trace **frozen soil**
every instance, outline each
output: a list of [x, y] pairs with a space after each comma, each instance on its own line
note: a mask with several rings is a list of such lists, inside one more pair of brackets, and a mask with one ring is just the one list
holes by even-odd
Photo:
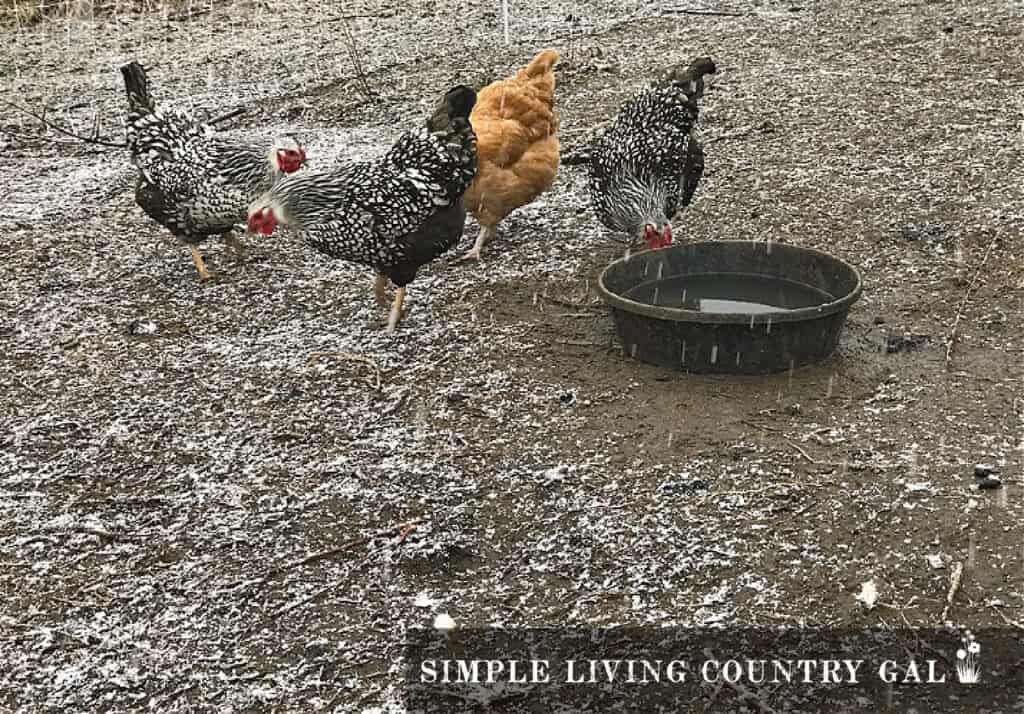
[[[768, 239], [825, 249], [861, 267], [866, 283], [834, 360], [763, 379], [696, 377], [649, 367], [626, 358], [593, 288], [601, 268], [623, 251], [588, 210], [583, 166], [564, 166], [552, 192], [507, 220], [479, 266], [439, 260], [413, 284], [401, 330], [386, 336], [367, 269], [331, 261], [283, 238], [252, 240], [244, 262], [214, 242], [203, 249], [218, 278], [201, 285], [187, 252], [135, 208], [124, 151], [68, 140], [9, 110], [0, 119], [3, 260], [0, 264], [0, 709], [23, 711], [390, 711], [400, 699], [398, 665], [404, 631], [447, 611], [460, 626], [587, 624], [940, 625], [955, 563], [967, 569], [946, 619], [958, 628], [1024, 622], [1024, 532], [1020, 474], [1024, 455], [1024, 273], [1022, 269], [1024, 28], [1020, 4], [814, 0], [799, 3], [704, 6], [733, 15], [685, 15], [640, 2], [513, 3], [512, 46], [503, 47], [497, 1], [367, 0], [345, 9], [373, 102], [353, 66], [341, 18], [318, 3], [223, 4], [116, 12], [0, 30], [4, 97], [76, 128], [120, 140], [120, 64], [135, 56], [150, 66], [157, 96], [214, 113], [245, 106], [232, 131], [299, 134], [315, 160], [379, 154], [452, 83], [500, 78], [546, 45], [564, 51], [557, 98], [567, 153], [657, 70], [699, 54], [711, 54], [721, 69], [702, 106], [709, 172], [677, 232], [684, 239]], [[1005, 487], [981, 492], [972, 474], [978, 461], [999, 467]], [[854, 598], [868, 579], [879, 587], [879, 604], [868, 610]], [[946, 361], [948, 337], [961, 306], [955, 347]]]

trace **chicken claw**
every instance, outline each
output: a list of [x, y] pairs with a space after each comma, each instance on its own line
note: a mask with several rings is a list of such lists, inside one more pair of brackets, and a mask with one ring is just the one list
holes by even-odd
[[395, 297], [388, 320], [387, 329], [388, 332], [394, 332], [402, 315], [402, 307], [405, 295], [405, 287], [399, 287], [396, 291]]
[[374, 289], [376, 300], [379, 306], [384, 307], [388, 306], [387, 289], [387, 277], [382, 274], [377, 274], [374, 285]]
[[195, 245], [190, 244], [189, 247], [195, 264], [199, 274], [200, 280], [206, 281], [214, 277], [214, 273], [211, 273], [207, 268], [200, 252]]

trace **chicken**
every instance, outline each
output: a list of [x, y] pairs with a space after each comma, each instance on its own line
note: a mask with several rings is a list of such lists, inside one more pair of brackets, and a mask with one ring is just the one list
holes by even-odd
[[704, 169], [704, 152], [693, 130], [698, 117], [698, 101], [703, 93], [703, 76], [717, 71], [710, 58], [697, 58], [686, 68], [676, 68], [626, 102], [611, 125], [591, 146], [589, 164], [589, 191], [594, 209], [601, 222], [610, 229], [643, 239], [652, 250], [672, 243], [672, 220], [679, 209], [690, 204]]
[[551, 187], [559, 165], [559, 141], [557, 135], [560, 119], [553, 109], [555, 80], [553, 67], [559, 58], [558, 52], [548, 49], [537, 54], [526, 68], [507, 79], [492, 83], [481, 90], [470, 119], [478, 140], [478, 173], [465, 197], [467, 210], [480, 223], [480, 231], [473, 247], [462, 257], [479, 261], [483, 245], [496, 234], [497, 224], [517, 208], [530, 203]]
[[413, 281], [419, 268], [443, 254], [457, 243], [462, 234], [466, 215], [462, 199], [475, 174], [477, 163], [476, 138], [468, 118], [477, 96], [473, 89], [460, 85], [448, 90], [440, 106], [420, 130], [403, 134], [383, 158], [376, 161], [341, 164], [331, 170], [301, 172], [284, 178], [255, 203], [248, 217], [248, 230], [269, 236], [277, 225], [289, 226], [318, 252], [375, 268], [378, 274], [375, 287], [378, 301], [383, 301], [387, 278], [398, 287], [388, 321], [388, 331], [394, 331], [400, 319], [406, 286]]
[[121, 67], [128, 98], [127, 139], [132, 161], [139, 171], [136, 187], [136, 203], [152, 218], [189, 246], [201, 280], [211, 277], [196, 246], [210, 235], [219, 235], [239, 256], [243, 250], [234, 231], [235, 225], [243, 222], [250, 202], [269, 188], [281, 177], [302, 167], [306, 159], [304, 149], [291, 138], [282, 139], [269, 146], [233, 141], [216, 134], [213, 128], [178, 112], [157, 107], [150, 93], [145, 71], [136, 61]]

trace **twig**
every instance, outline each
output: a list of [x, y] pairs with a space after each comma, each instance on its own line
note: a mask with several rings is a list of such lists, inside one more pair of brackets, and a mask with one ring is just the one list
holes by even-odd
[[315, 600], [337, 587], [334, 583], [317, 590], [305, 597], [287, 604], [283, 606], [271, 614], [271, 619], [275, 619]]
[[[729, 682], [728, 680], [724, 680], [728, 686], [734, 690], [740, 697], [755, 705], [764, 714], [777, 714], [775, 710], [770, 707], [763, 701], [744, 686], [738, 683]], [[704, 648], [703, 653], [709, 660], [713, 660], [717, 659], [710, 648]]]
[[975, 288], [980, 275], [986, 264], [998, 238], [998, 233], [991, 240], [981, 263], [977, 269], [960, 304], [950, 331], [947, 346], [945, 357], [945, 366], [948, 371], [950, 369], [953, 350], [956, 342], [958, 326], [962, 317], [965, 308]]
[[1024, 624], [1016, 620], [1011, 619], [997, 608], [993, 607], [1006, 624], [1010, 625], [1019, 629], [1024, 630]]
[[672, 15], [681, 14], [685, 15], [708, 16], [737, 17], [752, 16], [756, 14], [751, 12], [724, 11], [716, 10], [706, 10], [696, 9], [681, 8], [677, 9], [667, 9], [662, 11], [662, 15]]
[[20, 106], [5, 100], [0, 100], [4, 105], [28, 115], [38, 120], [48, 128], [62, 134], [76, 139], [82, 142], [97, 145], [115, 148], [127, 148], [127, 143], [116, 143], [83, 136], [75, 133], [65, 128], [51, 122], [42, 115]]
[[558, 340], [554, 343], [561, 345], [580, 347], [604, 347], [605, 343], [599, 343], [590, 341], [578, 340]]
[[553, 315], [553, 317], [571, 319], [594, 319], [598, 317], [594, 312], [575, 312], [573, 313], [568, 312], [564, 313], [560, 313]]
[[354, 68], [357, 80], [366, 98], [371, 100], [375, 99], [377, 95], [370, 86], [367, 75], [363, 67], [360, 57], [360, 53], [349, 23], [347, 19], [343, 17], [341, 21], [345, 39], [345, 45]]
[[949, 590], [946, 597], [946, 604], [941, 614], [940, 619], [941, 622], [946, 622], [955, 597], [961, 587], [963, 571], [963, 563], [959, 561], [954, 565], [951, 575], [951, 581]]
[[398, 534], [404, 542], [403, 532], [406, 535], [427, 519], [419, 518], [375, 533], [368, 536], [354, 538], [338, 547], [314, 553], [279, 567], [270, 572], [274, 575], [289, 570], [333, 557], [341, 554], [360, 544], [368, 542], [378, 538], [388, 537]]
[[785, 430], [779, 428], [771, 427], [765, 425], [759, 424], [750, 420], [739, 420], [738, 423], [755, 428], [761, 430], [772, 432], [781, 432]]
[[244, 114], [248, 111], [244, 107], [239, 107], [231, 111], [208, 120], [206, 123], [211, 125], [215, 125]]
[[822, 463], [810, 456], [807, 451], [798, 445], [791, 441], [786, 440], [786, 443], [790, 446], [797, 451], [807, 460], [811, 463], [816, 465], [820, 465]]

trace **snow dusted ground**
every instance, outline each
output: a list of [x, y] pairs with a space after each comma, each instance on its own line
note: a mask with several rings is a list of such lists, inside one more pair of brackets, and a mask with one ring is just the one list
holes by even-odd
[[[121, 63], [135, 56], [151, 67], [155, 93], [215, 114], [244, 105], [236, 132], [297, 132], [315, 161], [378, 155], [452, 83], [501, 77], [547, 45], [563, 50], [558, 101], [569, 151], [657, 69], [697, 54], [711, 54], [722, 68], [702, 107], [709, 169], [682, 237], [779, 240], [826, 249], [862, 267], [866, 284], [834, 361], [790, 374], [754, 379], [701, 378], [663, 372], [625, 359], [592, 288], [601, 269], [622, 250], [592, 219], [581, 167], [564, 166], [553, 192], [508, 220], [480, 266], [438, 261], [412, 285], [401, 330], [386, 336], [367, 270], [331, 261], [285, 239], [254, 239], [242, 264], [218, 244], [203, 248], [219, 279], [200, 285], [188, 255], [134, 207], [131, 172], [121, 150], [77, 144], [9, 111], [0, 121], [3, 253], [0, 304], [0, 707], [16, 711], [398, 711], [402, 633], [446, 611], [461, 625], [646, 624], [939, 624], [954, 562], [968, 566], [949, 619], [964, 627], [1024, 620], [1020, 476], [1024, 450], [1021, 93], [1024, 81], [1019, 9], [1002, 3], [730, 3], [737, 16], [671, 14], [678, 4], [513, 2], [513, 46], [501, 47], [498, 2], [374, 2], [344, 6], [375, 102], [364, 97], [336, 10], [315, 3], [193, 6], [193, 19], [166, 19], [163, 11], [109, 14], [3, 30], [4, 98], [86, 131], [97, 111], [102, 135], [119, 141]], [[971, 472], [977, 461], [997, 464], [1006, 486], [979, 492]], [[867, 611], [854, 598], [871, 579], [883, 604]], [[949, 368], [945, 356], [950, 329], [971, 284]]]

